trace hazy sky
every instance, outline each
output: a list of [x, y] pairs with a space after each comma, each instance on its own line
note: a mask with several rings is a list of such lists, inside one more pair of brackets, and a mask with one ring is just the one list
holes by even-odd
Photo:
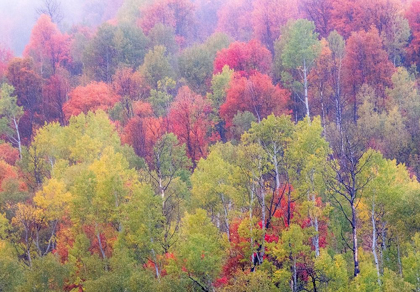
[[[14, 51], [15, 55], [21, 56], [25, 46], [28, 42], [32, 28], [37, 19], [36, 9], [42, 5], [43, 0], [0, 0], [0, 42], [4, 43]], [[87, 0], [61, 0], [64, 17], [61, 27], [63, 31], [70, 27], [74, 23], [81, 22], [86, 1]]]

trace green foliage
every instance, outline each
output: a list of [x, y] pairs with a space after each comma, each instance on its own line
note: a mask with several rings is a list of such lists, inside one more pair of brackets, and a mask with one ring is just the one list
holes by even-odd
[[166, 52], [166, 48], [163, 46], [156, 46], [146, 54], [143, 65], [139, 69], [140, 71], [146, 79], [148, 83], [152, 89], [158, 89], [158, 81], [162, 80], [166, 77], [170, 78], [174, 78], [175, 74], [173, 69], [170, 63], [170, 60]]
[[163, 78], [165, 79], [157, 81], [157, 89], [152, 89], [150, 92], [150, 96], [148, 100], [152, 106], [154, 112], [156, 116], [167, 116], [169, 109], [174, 97], [174, 90], [176, 86], [176, 82], [172, 79], [168, 77]]
[[190, 280], [192, 287], [200, 288], [200, 286], [205, 287], [208, 289], [212, 286], [212, 282], [218, 277], [221, 271], [223, 260], [223, 243], [216, 227], [212, 224], [205, 211], [201, 209], [197, 209], [195, 214], [186, 214], [182, 222], [181, 235], [181, 239], [182, 245], [178, 245], [175, 252], [176, 259], [172, 260], [168, 268], [168, 272], [177, 274]]
[[18, 291], [34, 291], [38, 292], [49, 291], [61, 291], [68, 276], [68, 271], [67, 267], [63, 265], [59, 262], [57, 257], [49, 253], [47, 256], [34, 260], [32, 268], [25, 272], [25, 282], [15, 290]]

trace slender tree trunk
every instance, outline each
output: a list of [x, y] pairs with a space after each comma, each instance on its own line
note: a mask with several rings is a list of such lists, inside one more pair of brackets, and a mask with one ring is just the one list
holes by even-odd
[[354, 200], [353, 199], [351, 204], [352, 216], [352, 230], [353, 250], [354, 270], [354, 275], [355, 277], [360, 273], [358, 257], [358, 249], [357, 230], [357, 222], [356, 209], [354, 204]]
[[401, 260], [400, 245], [399, 237], [397, 235], [397, 257], [399, 273], [401, 277], [403, 277], [402, 262]]
[[252, 212], [254, 196], [255, 184], [253, 184], [251, 189], [250, 196], [249, 214], [250, 224], [250, 245], [252, 254], [251, 257], [251, 272], [253, 272], [255, 268], [255, 256], [253, 251], [254, 247], [253, 230], [253, 225], [252, 220], [253, 212]]
[[221, 194], [221, 199], [224, 211], [225, 223], [227, 229], [226, 232], [229, 243], [230, 241], [230, 227], [228, 215], [228, 211], [226, 206], [225, 201], [223, 194]]
[[372, 226], [372, 252], [374, 257], [375, 265], [377, 272], [377, 280], [379, 285], [381, 285], [380, 275], [380, 271], [377, 253], [376, 250], [377, 242], [376, 229], [375, 210], [375, 204], [373, 201], [372, 206], [371, 216]]
[[13, 117], [13, 121], [15, 128], [17, 137], [17, 141], [19, 153], [19, 158], [22, 159], [22, 154], [21, 139], [19, 129], [18, 123], [15, 117]]
[[307, 71], [306, 60], [304, 60], [303, 65], [304, 65], [303, 69], [304, 81], [304, 93], [305, 103], [306, 111], [306, 115], [310, 122], [310, 113], [309, 109], [308, 94], [308, 88]]
[[[315, 256], [318, 257], [319, 257], [320, 253], [319, 240], [319, 225], [317, 216], [315, 213], [313, 220], [313, 225], [316, 233], [314, 237], [313, 238], [313, 243], [315, 250]], [[315, 209], [316, 207], [316, 200], [314, 192], [312, 195], [312, 199], [314, 206]]]

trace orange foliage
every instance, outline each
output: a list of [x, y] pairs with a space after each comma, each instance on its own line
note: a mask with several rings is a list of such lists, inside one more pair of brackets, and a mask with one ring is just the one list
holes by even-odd
[[93, 82], [85, 87], [79, 86], [69, 93], [70, 100], [65, 103], [63, 110], [66, 117], [68, 119], [72, 116], [76, 116], [83, 112], [83, 113], [87, 113], [89, 111], [95, 111], [100, 109], [107, 110], [113, 107], [118, 100], [119, 102], [120, 96], [114, 93], [108, 85], [102, 82]]
[[164, 119], [160, 118], [151, 117], [148, 113], [150, 113], [151, 109], [149, 104], [144, 104], [145, 111], [140, 113], [140, 109], [133, 109], [140, 114], [130, 120], [124, 128], [122, 136], [122, 142], [128, 144], [132, 146], [136, 154], [146, 159], [150, 163], [152, 162], [153, 148], [156, 142], [167, 130], [167, 125]]
[[13, 148], [10, 144], [4, 143], [2, 144], [0, 144], [0, 160], [2, 160], [11, 165], [15, 165], [16, 162], [19, 158], [19, 151], [15, 148]]
[[4, 181], [11, 179], [16, 179], [18, 178], [18, 174], [16, 168], [2, 160], [0, 160], [0, 191], [2, 191], [2, 185]]
[[384, 97], [386, 87], [391, 86], [391, 76], [394, 70], [393, 64], [389, 61], [388, 55], [382, 47], [382, 43], [376, 28], [372, 26], [368, 32], [362, 31], [356, 33], [352, 33], [351, 37], [348, 39], [346, 49], [346, 55], [343, 64], [345, 72], [347, 91], [354, 104], [354, 114], [356, 114], [357, 106], [356, 95], [362, 85], [366, 83], [374, 88], [379, 96]]
[[70, 37], [66, 34], [62, 34], [57, 27], [51, 20], [49, 16], [42, 14], [33, 28], [30, 40], [24, 51], [24, 57], [33, 57], [40, 71], [44, 76], [44, 72], [46, 65], [49, 66], [50, 74], [54, 74], [57, 68], [60, 64], [64, 64], [70, 60]]

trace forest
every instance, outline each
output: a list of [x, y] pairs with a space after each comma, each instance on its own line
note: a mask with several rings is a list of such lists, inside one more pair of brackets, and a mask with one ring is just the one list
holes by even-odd
[[177, 291], [236, 292], [306, 291], [339, 292], [420, 291], [420, 0], [86, 0], [90, 20], [63, 26], [65, 11], [60, 0], [43, 0], [23, 54], [15, 53], [5, 44], [0, 44], [0, 292], [50, 291], [85, 292]]

